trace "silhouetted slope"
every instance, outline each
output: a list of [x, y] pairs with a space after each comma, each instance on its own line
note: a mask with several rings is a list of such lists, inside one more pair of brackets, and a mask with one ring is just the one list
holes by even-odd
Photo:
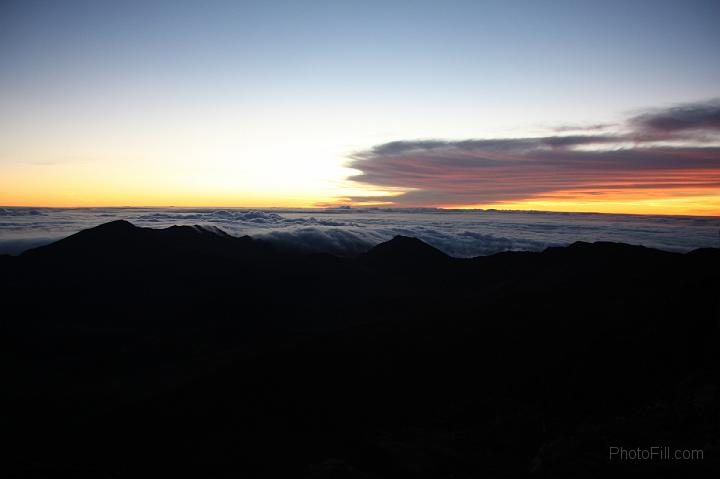
[[272, 250], [271, 246], [246, 236], [238, 238], [229, 235], [217, 228], [198, 226], [173, 226], [163, 229], [137, 227], [125, 220], [118, 220], [82, 231], [53, 243], [26, 251], [21, 256], [36, 258], [45, 258], [57, 260], [75, 259], [79, 257], [106, 260], [118, 259], [125, 260], [130, 256], [163, 256], [194, 253], [239, 258], [247, 258], [257, 255], [263, 256]]
[[420, 263], [428, 261], [433, 261], [446, 260], [448, 256], [424, 242], [416, 238], [398, 235], [386, 242], [379, 244], [363, 255], [363, 257], [377, 261], [414, 261]]
[[358, 257], [360, 261], [377, 268], [410, 271], [421, 270], [438, 266], [452, 259], [444, 253], [422, 241], [416, 238], [398, 235], [388, 241], [380, 244]]
[[[126, 222], [112, 222], [16, 257], [0, 258], [0, 287], [4, 294], [0, 357], [4, 382], [2, 431], [11, 441], [2, 466], [7, 477], [363, 477], [367, 478], [506, 477], [544, 477], [624, 477], [717, 474], [720, 445], [720, 335], [720, 250], [708, 249], [680, 254], [615, 243], [580, 243], [536, 253], [512, 252], [470, 259], [450, 258], [419, 240], [399, 236], [354, 259], [281, 252], [262, 242], [196, 227], [138, 228]], [[608, 462], [608, 446], [639, 447], [657, 445], [705, 449], [703, 462]]]

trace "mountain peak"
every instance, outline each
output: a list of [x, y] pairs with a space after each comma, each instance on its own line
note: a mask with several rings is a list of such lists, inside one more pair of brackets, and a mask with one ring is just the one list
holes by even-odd
[[408, 245], [421, 245], [430, 246], [421, 240], [415, 237], [406, 236], [402, 235], [395, 235], [392, 239], [382, 244]]
[[423, 263], [444, 261], [450, 258], [446, 254], [417, 238], [400, 235], [397, 235], [390, 240], [376, 246], [363, 255], [363, 258], [373, 263], [380, 264], [407, 265], [414, 263]]
[[132, 230], [138, 228], [138, 227], [126, 220], [116, 220], [102, 224], [88, 230], [105, 231], [127, 231]]

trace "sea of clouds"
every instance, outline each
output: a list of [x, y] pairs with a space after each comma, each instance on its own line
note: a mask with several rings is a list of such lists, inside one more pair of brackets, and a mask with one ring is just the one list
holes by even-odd
[[148, 208], [22, 208], [2, 207], [0, 211], [0, 254], [17, 254], [27, 249], [48, 243], [87, 228], [118, 219], [125, 219], [138, 226], [160, 228], [176, 225], [211, 225], [237, 236], [247, 235], [272, 241], [282, 246], [310, 252], [325, 252], [338, 255], [355, 255], [397, 235], [417, 237], [452, 256], [470, 257], [512, 250], [541, 250], [549, 246], [561, 246], [577, 241], [611, 241], [642, 245], [670, 251], [688, 251], [699, 247], [719, 247], [720, 217], [624, 215], [477, 210], [471, 211], [455, 210], [384, 208], [279, 209]]

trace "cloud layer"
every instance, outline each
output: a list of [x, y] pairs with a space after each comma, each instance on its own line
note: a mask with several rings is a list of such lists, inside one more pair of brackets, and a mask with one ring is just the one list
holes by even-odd
[[8, 208], [0, 211], [0, 254], [16, 254], [24, 250], [112, 220], [126, 219], [139, 226], [166, 227], [177, 224], [213, 226], [235, 236], [247, 235], [271, 241], [284, 248], [349, 256], [357, 254], [397, 235], [417, 237], [453, 256], [468, 257], [491, 254], [509, 250], [541, 250], [548, 246], [569, 244], [575, 241], [618, 241], [677, 251], [687, 251], [698, 247], [717, 246], [717, 231], [720, 226], [720, 218], [521, 212], [386, 208], [318, 209], [230, 210], [168, 208], [106, 208], [42, 209]]
[[708, 132], [713, 133], [720, 133], [720, 100], [712, 100], [705, 103], [684, 105], [666, 109], [653, 110], [631, 118], [630, 123], [636, 130], [647, 135], [651, 139], [655, 137], [666, 138], [686, 137], [690, 134], [700, 135], [700, 139], [705, 139]]
[[[720, 187], [720, 101], [709, 102], [647, 112], [628, 119], [624, 133], [612, 134], [556, 135], [536, 138], [517, 138], [453, 141], [430, 140], [390, 142], [353, 154], [348, 166], [361, 171], [350, 180], [378, 187], [403, 190], [403, 194], [389, 198], [393, 204], [401, 206], [458, 206], [494, 204], [532, 199], [563, 200], [625, 196], [632, 197], [698, 195], [717, 192]], [[388, 201], [388, 197], [354, 197], [355, 201]], [[585, 129], [590, 133], [603, 129], [607, 125], [596, 125]]]

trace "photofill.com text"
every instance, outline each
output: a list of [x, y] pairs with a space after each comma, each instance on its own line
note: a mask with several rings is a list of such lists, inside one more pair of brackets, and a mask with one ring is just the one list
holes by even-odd
[[621, 446], [609, 446], [609, 461], [638, 461], [643, 460], [654, 461], [677, 460], [700, 460], [704, 459], [704, 451], [701, 449], [675, 449], [669, 446], [654, 446], [642, 448], [625, 448]]

